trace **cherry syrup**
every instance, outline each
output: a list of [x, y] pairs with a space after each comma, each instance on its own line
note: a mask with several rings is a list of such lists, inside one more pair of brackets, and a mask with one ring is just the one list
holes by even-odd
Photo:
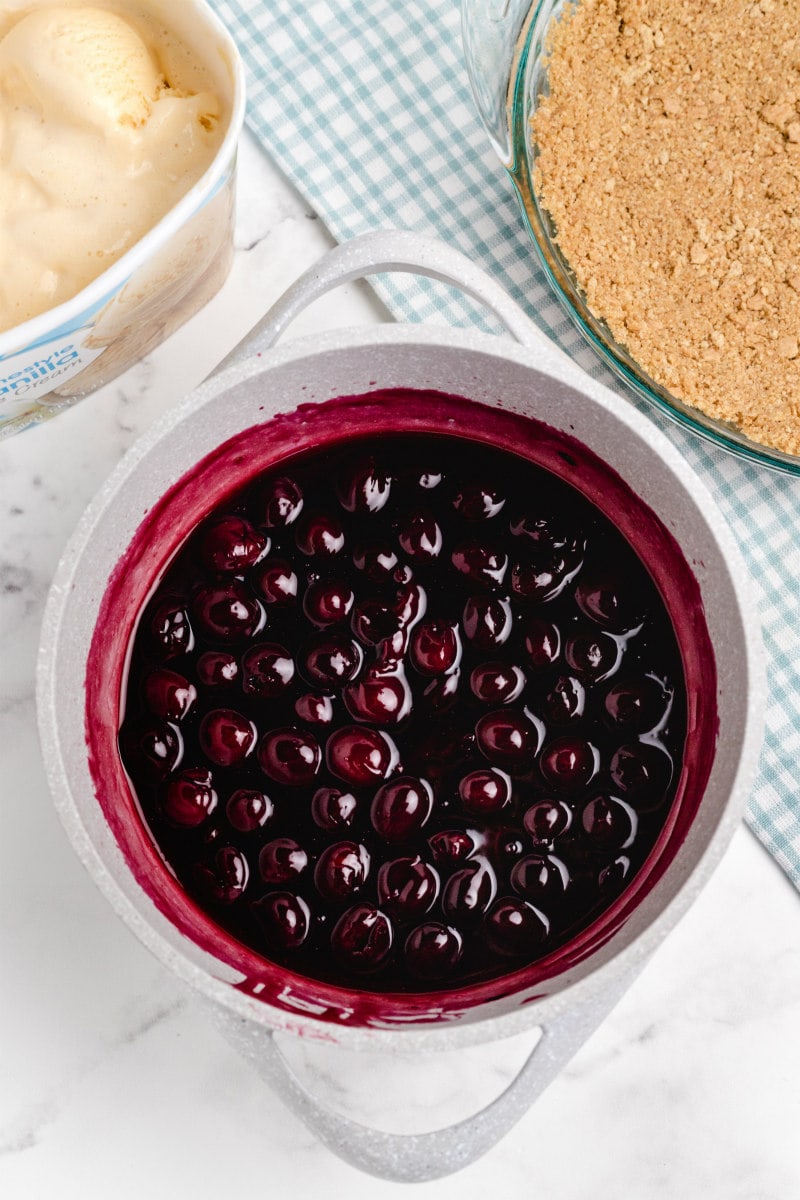
[[301, 452], [256, 477], [203, 520], [174, 556], [140, 615], [131, 649], [119, 749], [150, 835], [186, 893], [223, 929], [261, 956], [306, 977], [366, 992], [420, 992], [497, 979], [548, 955], [588, 926], [621, 895], [651, 852], [671, 809], [686, 736], [686, 692], [680, 652], [666, 608], [641, 561], [614, 525], [573, 487], [519, 455], [449, 434], [388, 433]]

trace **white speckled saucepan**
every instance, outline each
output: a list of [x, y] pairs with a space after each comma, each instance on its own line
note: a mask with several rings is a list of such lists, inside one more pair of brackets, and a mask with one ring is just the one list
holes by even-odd
[[[461, 1168], [485, 1152], [515, 1123], [602, 1019], [707, 880], [740, 820], [758, 760], [765, 689], [758, 620], [745, 567], [712, 498], [667, 439], [630, 405], [588, 377], [542, 336], [496, 283], [450, 248], [411, 233], [369, 234], [334, 250], [286, 293], [229, 364], [166, 415], [128, 453], [87, 509], [57, 569], [45, 615], [39, 663], [39, 715], [45, 764], [61, 820], [82, 862], [119, 915], [164, 964], [205, 1000], [227, 1037], [254, 1063], [287, 1103], [334, 1152], [367, 1172], [399, 1180], [427, 1180]], [[463, 397], [485, 431], [525, 417], [527, 435], [553, 451], [548, 462], [608, 511], [635, 544], [658, 583], [679, 635], [691, 697], [684, 783], [695, 799], [624, 894], [613, 919], [550, 969], [505, 995], [490, 991], [464, 1000], [456, 993], [374, 1002], [241, 958], [229, 937], [185, 921], [180, 890], [168, 871], [153, 868], [115, 747], [127, 640], [155, 577], [194, 522], [239, 481], [301, 444], [313, 445], [337, 417], [336, 398], [357, 396], [367, 425], [380, 413], [383, 396], [406, 394], [409, 414], [436, 429], [439, 409], [420, 415], [426, 393]], [[272, 1036], [278, 1030], [359, 1050], [394, 1050], [420, 1055], [504, 1037], [536, 1026], [543, 1034], [508, 1090], [479, 1113], [444, 1130], [404, 1137], [370, 1129], [324, 1107], [292, 1073]], [[512, 336], [401, 324], [332, 332], [274, 347], [287, 325], [313, 299], [345, 280], [389, 270], [411, 271], [453, 283], [488, 305]]]

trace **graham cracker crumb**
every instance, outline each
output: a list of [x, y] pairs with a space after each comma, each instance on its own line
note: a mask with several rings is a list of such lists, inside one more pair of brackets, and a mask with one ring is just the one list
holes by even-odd
[[656, 382], [712, 417], [735, 424], [748, 438], [791, 454], [800, 454], [800, 33], [796, 0], [581, 0], [555, 24], [548, 47], [550, 91], [534, 113], [535, 187], [555, 226], [556, 239], [594, 313]]

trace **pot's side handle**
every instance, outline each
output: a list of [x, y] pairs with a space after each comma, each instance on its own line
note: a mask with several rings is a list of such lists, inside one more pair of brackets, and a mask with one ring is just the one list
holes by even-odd
[[519, 306], [489, 274], [459, 251], [436, 239], [404, 230], [377, 230], [360, 235], [332, 249], [293, 283], [214, 372], [219, 373], [236, 362], [272, 347], [295, 318], [314, 301], [339, 285], [374, 274], [403, 272], [423, 275], [454, 286], [483, 304], [496, 315], [511, 335], [520, 343], [534, 350], [552, 346]]
[[[593, 991], [589, 1000], [580, 1005], [568, 1004], [562, 1015], [542, 1026], [540, 1039], [511, 1083], [496, 1099], [473, 1115], [448, 1127], [422, 1134], [392, 1134], [353, 1121], [320, 1102], [295, 1075], [281, 1051], [271, 1030], [247, 1028], [250, 1023], [241, 1023], [234, 1030], [229, 1022], [220, 1027], [227, 1038], [248, 1058], [281, 1099], [332, 1152], [355, 1167], [376, 1177], [401, 1182], [420, 1182], [444, 1177], [465, 1167], [485, 1154], [513, 1127], [614, 1006], [627, 986], [627, 980], [603, 991]], [[397, 1032], [398, 1043], [402, 1042], [402, 1032]]]

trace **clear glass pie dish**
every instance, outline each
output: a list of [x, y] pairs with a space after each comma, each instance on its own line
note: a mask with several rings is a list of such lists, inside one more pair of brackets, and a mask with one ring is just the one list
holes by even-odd
[[462, 0], [462, 27], [466, 62], [477, 110], [497, 156], [513, 182], [538, 261], [558, 301], [582, 335], [611, 370], [641, 398], [678, 425], [746, 461], [793, 475], [800, 475], [800, 457], [751, 439], [733, 424], [714, 418], [676, 397], [648, 374], [610, 330], [592, 311], [572, 269], [557, 242], [554, 223], [535, 188], [535, 170], [538, 152], [531, 121], [542, 98], [549, 94], [547, 43], [553, 24], [579, 0]]

